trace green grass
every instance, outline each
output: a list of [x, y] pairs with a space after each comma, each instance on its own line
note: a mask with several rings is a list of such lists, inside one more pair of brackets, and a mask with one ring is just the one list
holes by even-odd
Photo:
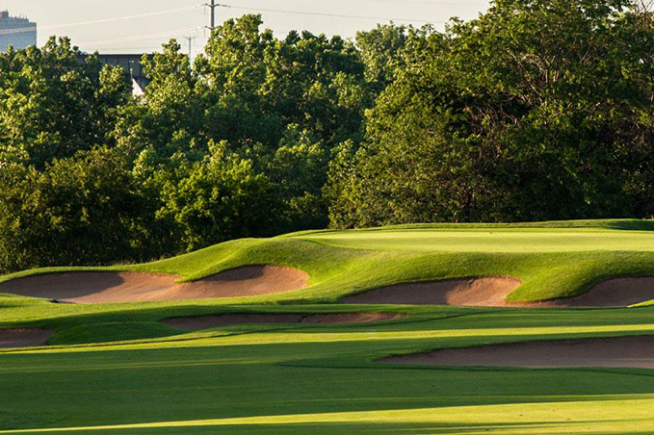
[[594, 251], [629, 251], [650, 252], [654, 251], [654, 232], [587, 229], [486, 229], [445, 229], [439, 230], [418, 229], [414, 230], [394, 230], [370, 232], [335, 232], [303, 236], [302, 238], [335, 247], [389, 251], [400, 250], [414, 252], [517, 253], [581, 252]]
[[[180, 257], [144, 265], [116, 266], [108, 269], [178, 274], [181, 280], [194, 280], [225, 270], [249, 264], [281, 264], [300, 268], [310, 273], [310, 288], [294, 292], [251, 298], [109, 305], [58, 305], [39, 300], [0, 295], [0, 328], [34, 326], [57, 330], [48, 348], [0, 350], [0, 434], [41, 433], [82, 434], [178, 434], [331, 434], [461, 434], [653, 434], [651, 414], [654, 404], [654, 371], [633, 369], [469, 369], [380, 365], [375, 358], [446, 348], [521, 341], [654, 334], [654, 307], [579, 310], [477, 309], [452, 307], [354, 306], [337, 303], [342, 296], [397, 282], [473, 276], [515, 276], [524, 280], [511, 299], [532, 300], [574, 295], [607, 277], [654, 274], [654, 234], [651, 221], [585, 221], [497, 226], [426, 225], [345, 232], [326, 231], [298, 233], [271, 239], [233, 241]], [[355, 325], [239, 325], [185, 334], [159, 323], [162, 318], [236, 312], [303, 313], [362, 311], [399, 311], [410, 315], [395, 322]], [[72, 269], [41, 269], [3, 277], [0, 281], [32, 274]]]

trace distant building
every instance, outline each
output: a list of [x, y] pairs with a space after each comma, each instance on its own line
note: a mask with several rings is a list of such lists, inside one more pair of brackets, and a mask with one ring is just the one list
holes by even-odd
[[18, 17], [11, 17], [8, 11], [0, 11], [0, 52], [5, 52], [9, 44], [16, 49], [23, 49], [29, 46], [37, 44], [37, 24], [30, 21], [26, 18]]
[[[133, 86], [133, 93], [136, 95], [142, 95], [149, 81], [144, 72], [141, 64], [142, 54], [98, 54], [98, 58], [101, 63], [113, 66], [119, 66], [131, 77]], [[83, 61], [88, 55], [84, 54], [80, 56], [80, 61]]]

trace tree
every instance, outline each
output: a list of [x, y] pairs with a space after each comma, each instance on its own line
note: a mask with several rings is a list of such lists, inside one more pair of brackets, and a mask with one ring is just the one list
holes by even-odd
[[166, 184], [163, 189], [163, 207], [159, 210], [157, 218], [161, 221], [169, 220], [174, 223], [176, 233], [174, 237], [182, 251], [191, 251], [234, 238], [268, 236], [274, 234], [278, 205], [273, 186], [265, 176], [254, 171], [252, 162], [228, 151], [228, 145], [224, 142], [212, 147], [212, 153], [201, 162], [190, 165], [187, 175], [177, 182]]
[[89, 151], [83, 151], [70, 158], [53, 160], [42, 172], [13, 162], [1, 173], [0, 182], [0, 270], [4, 272], [35, 267], [63, 265], [97, 265], [139, 259], [138, 252], [134, 249], [139, 243], [138, 227], [143, 217], [143, 205], [138, 187], [132, 179], [128, 161], [120, 153], [104, 148]]
[[119, 67], [102, 66], [96, 57], [91, 56], [84, 62], [79, 61], [80, 51], [65, 38], [57, 40], [52, 37], [42, 49], [32, 47], [25, 50], [11, 51], [0, 55], [0, 165], [6, 165], [8, 161], [17, 161], [42, 168], [52, 159], [70, 157], [80, 150], [90, 150], [93, 146], [105, 144], [116, 122], [119, 108], [128, 102], [131, 94], [131, 83]]
[[365, 79], [375, 87], [376, 94], [382, 91], [393, 82], [397, 70], [403, 66], [402, 59], [402, 55], [407, 43], [407, 28], [403, 26], [397, 26], [391, 23], [390, 25], [378, 25], [374, 30], [358, 32], [356, 36], [356, 45], [359, 51], [361, 59], [365, 66]]
[[504, 221], [629, 216], [642, 212], [633, 207], [635, 197], [652, 198], [642, 177], [651, 177], [649, 167], [638, 174], [640, 187], [634, 186], [632, 165], [651, 151], [651, 130], [652, 73], [651, 54], [654, 33], [637, 24], [640, 20], [651, 23], [651, 14], [636, 11], [631, 2], [620, 0], [498, 0], [478, 19], [465, 23], [454, 20], [445, 33], [410, 34], [405, 51], [407, 66], [398, 73], [396, 81], [384, 91], [368, 119], [367, 145], [353, 158], [348, 176], [339, 178], [341, 196], [331, 207], [334, 225], [351, 226], [427, 221]]

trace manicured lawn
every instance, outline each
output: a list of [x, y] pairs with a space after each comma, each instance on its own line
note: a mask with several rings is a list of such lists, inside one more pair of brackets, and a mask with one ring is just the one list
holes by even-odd
[[[112, 433], [187, 434], [191, 426], [194, 433], [316, 433], [335, 434], [368, 433], [462, 433], [589, 433], [647, 433], [652, 420], [646, 419], [654, 404], [654, 373], [646, 370], [473, 370], [383, 366], [370, 360], [377, 356], [436, 348], [518, 340], [654, 333], [654, 309], [567, 311], [502, 311], [423, 308], [412, 318], [383, 326], [279, 326], [263, 332], [261, 326], [235, 327], [195, 334], [194, 341], [180, 336], [148, 343], [49, 349], [45, 351], [4, 353], [0, 355], [0, 395], [4, 433], [21, 433], [9, 428], [62, 428], [61, 433]], [[101, 430], [83, 429], [95, 426], [108, 426]]]
[[637, 251], [650, 252], [654, 251], [654, 232], [592, 229], [496, 229], [490, 228], [484, 231], [480, 229], [469, 229], [465, 230], [443, 229], [438, 231], [428, 230], [401, 230], [377, 231], [331, 232], [305, 236], [300, 238], [339, 247], [375, 250], [396, 250], [426, 252], [462, 252], [471, 253], [482, 252], [507, 253], [575, 252], [596, 251]]
[[[547, 223], [535, 228], [481, 228], [440, 226], [369, 231], [303, 233], [266, 240], [246, 240], [227, 243], [189, 255], [152, 264], [112, 268], [176, 274], [192, 280], [246, 264], [280, 264], [301, 268], [311, 275], [309, 288], [284, 294], [235, 299], [101, 305], [59, 305], [32, 299], [0, 295], [0, 328], [47, 327], [57, 331], [48, 348], [0, 350], [0, 433], [125, 434], [413, 434], [654, 434], [651, 414], [654, 407], [654, 371], [631, 369], [469, 369], [381, 365], [376, 358], [447, 348], [520, 341], [654, 334], [654, 307], [611, 309], [504, 309], [419, 306], [355, 306], [336, 303], [344, 295], [398, 282], [488, 275], [515, 276], [524, 281], [512, 297], [525, 300], [576, 294], [604, 277], [654, 274], [654, 232], [641, 231], [648, 223], [609, 221], [564, 224], [561, 229]], [[303, 313], [347, 312], [365, 310], [409, 313], [409, 317], [386, 323], [351, 325], [238, 325], [191, 333], [174, 330], [158, 322], [169, 317], [238, 312]]]

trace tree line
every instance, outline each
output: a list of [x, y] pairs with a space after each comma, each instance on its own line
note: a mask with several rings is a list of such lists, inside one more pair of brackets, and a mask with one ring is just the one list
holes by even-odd
[[248, 15], [226, 22], [213, 32], [203, 54], [192, 62], [175, 40], [163, 46], [162, 51], [142, 60], [150, 82], [143, 97], [132, 97], [129, 77], [118, 67], [103, 66], [94, 55], [79, 62], [80, 51], [67, 38], [51, 39], [44, 47], [0, 53], [0, 272], [52, 265], [87, 265], [142, 261], [183, 253], [234, 238], [270, 236], [292, 231], [327, 227], [348, 228], [420, 222], [486, 222], [650, 216], [654, 213], [654, 18], [649, 9], [630, 0], [495, 0], [487, 12], [468, 22], [452, 19], [444, 31], [387, 24], [358, 34], [353, 40], [295, 31], [282, 40], [263, 28], [260, 15]]

